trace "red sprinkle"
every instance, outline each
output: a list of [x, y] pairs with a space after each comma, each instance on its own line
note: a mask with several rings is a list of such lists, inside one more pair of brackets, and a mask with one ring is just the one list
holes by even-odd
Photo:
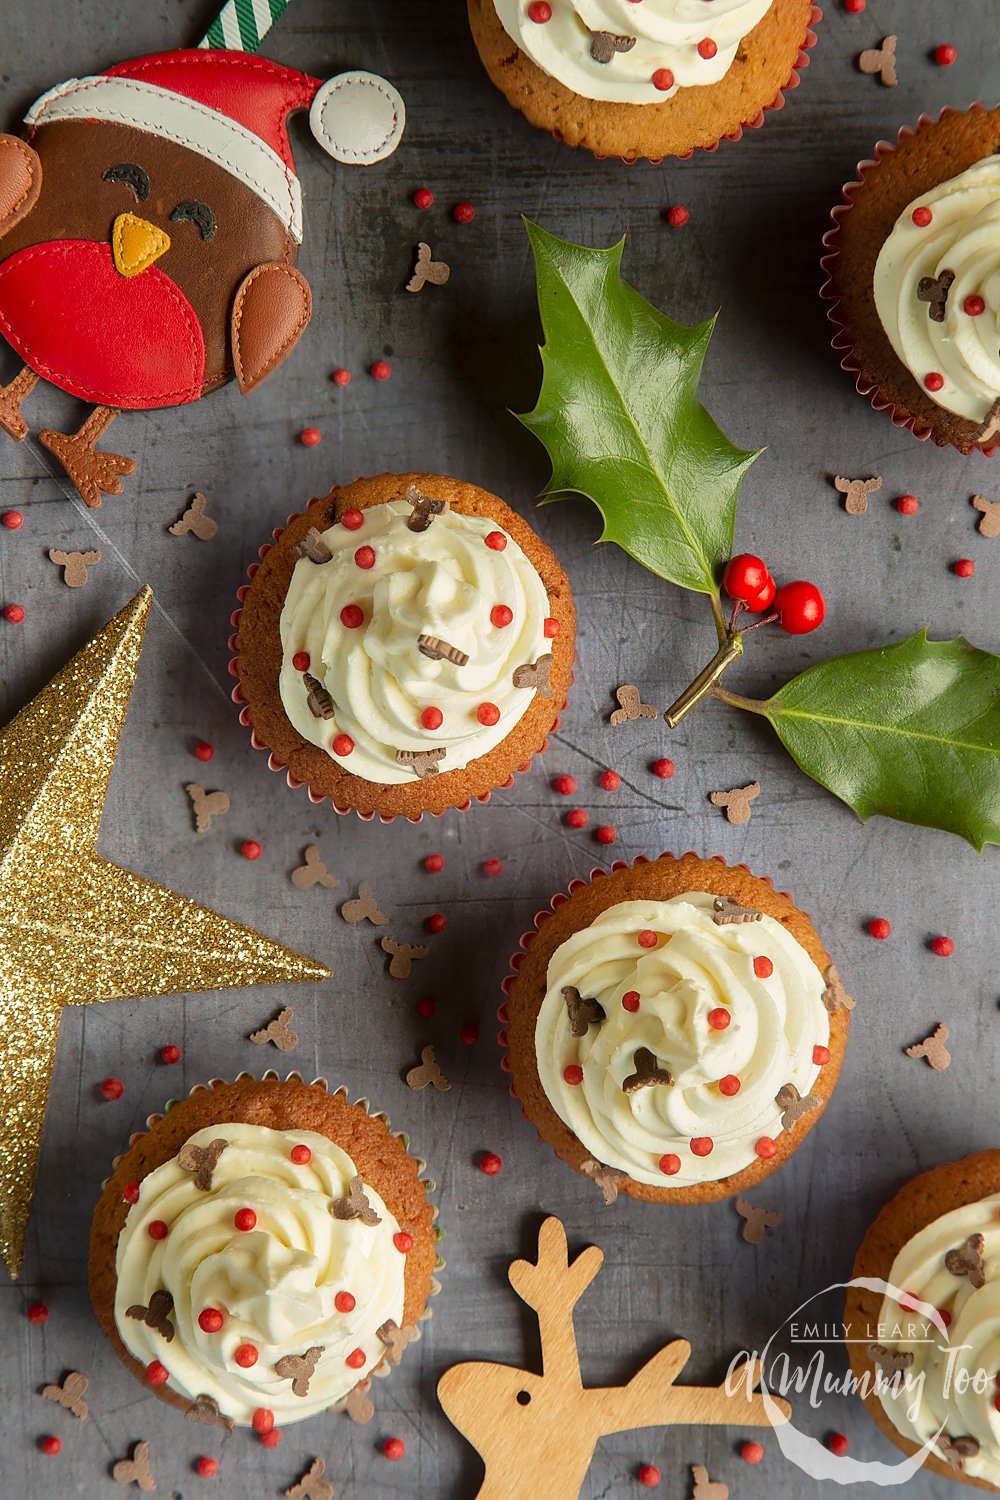
[[147, 1226], [147, 1233], [152, 1240], [159, 1241], [165, 1239], [169, 1232], [168, 1226], [164, 1221], [158, 1220], [153, 1220]]
[[731, 1023], [732, 1017], [730, 1011], [722, 1006], [714, 1008], [708, 1012], [707, 1019], [709, 1026], [713, 1029], [722, 1031], [728, 1028]]
[[513, 611], [506, 605], [498, 604], [492, 607], [490, 618], [493, 625], [498, 628], [504, 628], [510, 625], [513, 619]]
[[352, 738], [345, 733], [340, 733], [333, 739], [331, 747], [335, 755], [345, 758], [351, 754], [355, 748], [355, 744]]
[[351, 507], [344, 512], [340, 519], [340, 523], [346, 529], [350, 531], [355, 531], [362, 528], [365, 520], [363, 512], [359, 509], [355, 507]]
[[243, 1232], [250, 1232], [256, 1227], [257, 1221], [257, 1216], [255, 1211], [250, 1208], [242, 1208], [235, 1213], [234, 1218], [234, 1225], [237, 1230]]
[[582, 1083], [583, 1079], [583, 1069], [579, 1065], [571, 1064], [565, 1067], [563, 1071], [563, 1077], [565, 1082], [571, 1086], [576, 1086]]
[[867, 0], [844, 0], [844, 7], [847, 12], [851, 14], [859, 14], [866, 9]]
[[402, 1254], [407, 1254], [413, 1247], [413, 1238], [408, 1232], [401, 1230], [393, 1236], [393, 1242], [396, 1249]]
[[443, 913], [435, 913], [426, 918], [425, 925], [427, 931], [433, 934], [438, 934], [444, 931], [447, 925], [447, 919]]
[[376, 558], [374, 549], [369, 545], [364, 545], [356, 550], [354, 557], [354, 561], [357, 566], [364, 570], [369, 570], [374, 566]]
[[148, 1384], [155, 1385], [165, 1384], [169, 1377], [169, 1373], [165, 1366], [158, 1360], [153, 1360], [146, 1366], [145, 1373], [145, 1378]]
[[932, 952], [939, 957], [947, 957], [953, 954], [955, 946], [954, 942], [950, 937], [943, 935], [934, 937], [930, 942], [929, 946]]
[[758, 1139], [755, 1145], [755, 1151], [758, 1157], [763, 1160], [769, 1160], [775, 1156], [778, 1148], [776, 1142], [771, 1138], [765, 1136]]
[[268, 1448], [274, 1448], [278, 1446], [283, 1438], [280, 1429], [272, 1427], [260, 1434], [260, 1441], [262, 1445]]
[[675, 773], [675, 764], [670, 758], [660, 758], [653, 763], [651, 767], [652, 772], [660, 779], [670, 779]]
[[883, 940], [888, 938], [891, 933], [891, 923], [885, 918], [881, 917], [877, 917], [870, 920], [866, 926], [870, 936], [878, 940]]
[[224, 1321], [224, 1316], [218, 1309], [209, 1307], [202, 1310], [198, 1316], [198, 1323], [202, 1331], [211, 1334], [221, 1331]]
[[706, 60], [712, 60], [717, 54], [718, 48], [714, 40], [710, 38], [705, 38], [698, 43], [697, 50], [700, 56]]
[[443, 722], [443, 714], [441, 710], [435, 706], [429, 706], [420, 713], [420, 722], [422, 727], [430, 731], [438, 730]]
[[656, 933], [649, 929], [643, 929], [637, 936], [637, 941], [640, 946], [646, 949], [651, 949], [657, 946], [658, 939]]
[[567, 825], [575, 829], [581, 829], [586, 827], [589, 821], [589, 815], [583, 808], [575, 808], [567, 812], [565, 816], [565, 821]]
[[928, 227], [933, 220], [933, 212], [928, 206], [919, 206], [913, 210], [912, 216], [912, 221], [916, 226], [921, 228]]
[[957, 51], [956, 47], [950, 44], [942, 44], [935, 48], [932, 55], [934, 62], [940, 66], [950, 66], [957, 60]]
[[681, 1170], [681, 1162], [680, 1157], [672, 1153], [668, 1153], [660, 1157], [658, 1164], [659, 1168], [664, 1175], [675, 1175]]
[[25, 615], [24, 608], [18, 604], [9, 604], [4, 607], [2, 612], [4, 619], [10, 623], [17, 624], [23, 622]]
[[472, 1023], [466, 1023], [461, 1028], [459, 1033], [461, 1042], [466, 1045], [473, 1045], [477, 1043], [479, 1039], [479, 1027]]
[[919, 508], [919, 502], [917, 498], [909, 493], [898, 498], [896, 502], [896, 508], [899, 513], [905, 515], [911, 515], [916, 513]]
[[690, 1142], [690, 1148], [693, 1154], [700, 1157], [706, 1157], [714, 1150], [714, 1142], [712, 1138], [708, 1137], [701, 1137], [699, 1138], [693, 1138]]
[[397, 1437], [390, 1437], [385, 1440], [383, 1444], [383, 1452], [385, 1457], [391, 1461], [399, 1461], [404, 1457], [406, 1449], [404, 1441]]
[[665, 217], [666, 221], [670, 227], [682, 227], [687, 224], [690, 216], [688, 210], [683, 204], [672, 205], [666, 210]]
[[659, 1485], [662, 1477], [659, 1468], [651, 1464], [644, 1464], [639, 1469], [637, 1473], [638, 1482], [645, 1487], [651, 1488]]
[[498, 1155], [492, 1152], [485, 1152], [480, 1155], [479, 1166], [481, 1171], [487, 1175], [497, 1175], [502, 1169], [502, 1158]]
[[217, 1473], [219, 1468], [219, 1461], [213, 1457], [203, 1455], [198, 1457], [195, 1462], [194, 1468], [199, 1477], [206, 1478], [214, 1477]]
[[849, 1446], [849, 1440], [845, 1434], [838, 1432], [833, 1432], [827, 1436], [827, 1448], [836, 1456], [843, 1456], [848, 1452]]
[[46, 1435], [41, 1438], [39, 1442], [39, 1446], [42, 1452], [49, 1456], [57, 1456], [61, 1451], [62, 1447], [62, 1443], [60, 1438], [54, 1435]]
[[313, 447], [318, 445], [321, 441], [321, 432], [316, 428], [311, 426], [302, 430], [299, 436], [299, 440], [302, 445], [308, 447]]
[[556, 637], [560, 632], [561, 628], [561, 624], [559, 620], [553, 617], [546, 617], [543, 626], [543, 635], [550, 639]]
[[493, 530], [485, 536], [484, 541], [486, 546], [495, 551], [502, 551], [506, 548], [508, 539], [504, 533], [498, 530]]
[[251, 1421], [252, 1429], [259, 1434], [269, 1433], [274, 1427], [274, 1415], [273, 1410], [261, 1407], [254, 1410]]
[[830, 1052], [828, 1048], [821, 1044], [816, 1044], [813, 1049], [812, 1058], [814, 1064], [821, 1067], [826, 1065], [830, 1059]]
[[133, 1206], [139, 1199], [139, 1182], [130, 1182], [122, 1189], [122, 1200]]
[[754, 1465], [759, 1464], [762, 1460], [764, 1456], [764, 1448], [759, 1442], [753, 1441], [747, 1441], [742, 1444], [740, 1451], [740, 1456], [746, 1463]]
[[661, 91], [668, 91], [674, 86], [674, 76], [671, 70], [665, 67], [656, 70], [652, 75], [651, 80], [654, 87]]
[[125, 1086], [121, 1079], [112, 1076], [105, 1079], [100, 1085], [100, 1091], [104, 1098], [110, 1101], [118, 1100], [125, 1093]]
[[484, 875], [488, 877], [494, 877], [498, 876], [502, 873], [503, 867], [502, 861], [496, 858], [489, 858], [483, 862], [482, 870]]
[[312, 1152], [310, 1148], [304, 1144], [296, 1144], [289, 1153], [291, 1161], [297, 1165], [304, 1165], [310, 1163], [312, 1156]]
[[262, 853], [262, 846], [257, 840], [247, 839], [242, 842], [240, 846], [240, 852], [243, 857], [250, 861], [254, 861], [260, 858]]
[[311, 658], [309, 653], [303, 650], [293, 654], [292, 663], [293, 669], [304, 674], [309, 670], [311, 663]]
[[953, 571], [959, 578], [967, 578], [973, 576], [976, 570], [975, 562], [971, 559], [963, 558], [956, 561], [952, 566]]
[[362, 607], [354, 603], [350, 603], [342, 608], [340, 615], [340, 619], [345, 628], [352, 629], [358, 629], [364, 622], [364, 613]]
[[180, 1047], [175, 1044], [168, 1044], [160, 1049], [160, 1058], [161, 1062], [167, 1065], [173, 1065], [179, 1062], [182, 1056], [182, 1051]]
[[331, 379], [334, 384], [341, 387], [348, 385], [351, 380], [351, 373], [347, 368], [339, 367], [332, 372]]
[[598, 778], [599, 784], [605, 791], [612, 792], [618, 790], [621, 783], [621, 779], [618, 773], [610, 769], [606, 769], [600, 773]]
[[624, 1009], [630, 1013], [635, 1013], [639, 1010], [640, 1004], [640, 997], [639, 992], [631, 990], [624, 993], [622, 997], [622, 1005]]
[[731, 1097], [736, 1095], [741, 1090], [741, 1080], [735, 1075], [726, 1075], [719, 1081], [718, 1086], [720, 1091], [724, 1096]]
[[49, 1315], [49, 1311], [46, 1305], [40, 1302], [36, 1302], [29, 1305], [26, 1311], [26, 1316], [29, 1322], [36, 1325], [44, 1324], [48, 1319]]
[[22, 513], [15, 509], [10, 509], [3, 512], [0, 516], [0, 523], [5, 528], [9, 530], [15, 530], [20, 529], [23, 524], [24, 518]]
[[413, 202], [418, 209], [426, 209], [433, 205], [434, 201], [434, 195], [431, 190], [424, 188], [420, 188], [413, 193]]
[[436, 1001], [430, 996], [418, 999], [415, 1006], [416, 1013], [423, 1018], [429, 1018], [435, 1013]]
[[453, 207], [452, 216], [455, 222], [461, 224], [468, 224], [475, 218], [475, 210], [472, 204], [467, 202], [460, 202]]
[[210, 742], [200, 741], [195, 744], [193, 751], [195, 758], [202, 762], [209, 762], [214, 758], [215, 750]]
[[986, 305], [985, 301], [982, 296], [975, 294], [971, 294], [964, 299], [962, 306], [965, 313], [971, 317], [978, 317], [985, 311]]
[[553, 788], [558, 794], [569, 796], [574, 794], [577, 788], [577, 781], [572, 775], [564, 774], [556, 777], [553, 782]]
[[376, 360], [370, 367], [370, 375], [375, 380], [381, 382], [388, 380], [391, 376], [391, 366], [387, 360]]
[[926, 389], [931, 392], [935, 393], [939, 391], [943, 388], [945, 382], [942, 374], [935, 371], [930, 371], [924, 378], [924, 384]]
[[438, 873], [444, 868], [445, 862], [444, 857], [438, 853], [432, 853], [425, 857], [423, 862], [425, 870], [430, 873]]
[[357, 1348], [346, 1357], [345, 1363], [352, 1369], [360, 1369], [366, 1362], [366, 1356], [363, 1350]]
[[604, 845], [609, 845], [614, 843], [617, 838], [617, 833], [616, 828], [612, 825], [600, 825], [595, 830], [594, 835], [598, 842]]
[[242, 1344], [234, 1351], [234, 1361], [242, 1368], [252, 1368], [257, 1362], [259, 1355], [258, 1349], [253, 1344]]
[[493, 727], [499, 722], [500, 716], [500, 710], [495, 704], [488, 702], [484, 702], [477, 707], [477, 719], [484, 727]]
[[761, 979], [765, 979], [769, 977], [773, 974], [773, 963], [768, 956], [761, 955], [755, 957], [753, 961], [753, 965], [755, 976]]

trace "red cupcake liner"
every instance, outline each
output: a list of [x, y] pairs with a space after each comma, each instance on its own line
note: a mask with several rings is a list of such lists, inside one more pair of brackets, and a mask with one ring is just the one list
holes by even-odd
[[[830, 304], [825, 313], [836, 331], [830, 343], [833, 350], [840, 355], [840, 367], [851, 376], [858, 394], [867, 398], [875, 411], [887, 413], [894, 426], [910, 431], [919, 442], [933, 438], [938, 447], [956, 446], [915, 415], [901, 411], [890, 401], [880, 397], [878, 383], [866, 377], [854, 355], [854, 344], [847, 325], [839, 315], [841, 298], [834, 286], [834, 271], [840, 253], [838, 241], [843, 222], [852, 210], [856, 194], [865, 187], [867, 176], [876, 171], [887, 157], [892, 155], [904, 139], [914, 137], [926, 126], [937, 124], [947, 115], [968, 112], [946, 105], [937, 117], [922, 113], [915, 126], [901, 126], [894, 141], [879, 140], [874, 147], [874, 155], [859, 162], [855, 168], [855, 178], [842, 186], [842, 201], [831, 210], [832, 227], [822, 237], [825, 253], [819, 262], [827, 278], [820, 289], [820, 299]], [[989, 446], [976, 445], [975, 450], [991, 458], [1000, 446], [999, 440]], [[976, 102], [969, 110], [984, 110], [984, 104]]]
[[[454, 807], [414, 815], [362, 812], [355, 808], [337, 804], [330, 793], [319, 793], [292, 773], [269, 746], [258, 737], [250, 717], [249, 708], [239, 679], [237, 638], [242, 609], [250, 584], [260, 565], [260, 561], [247, 565], [248, 582], [237, 589], [236, 594], [240, 607], [231, 614], [230, 622], [234, 629], [227, 642], [232, 655], [227, 665], [228, 672], [236, 681], [230, 695], [234, 704], [240, 706], [239, 723], [250, 730], [250, 741], [253, 749], [268, 754], [268, 768], [279, 775], [284, 771], [287, 784], [292, 791], [305, 787], [310, 801], [317, 805], [329, 800], [334, 811], [341, 816], [353, 813], [363, 821], [371, 822], [377, 817], [381, 823], [388, 824], [400, 818], [414, 825], [419, 824], [427, 814], [437, 819], [450, 812], [468, 812], [474, 803], [485, 805], [490, 801], [493, 791], [507, 790], [514, 785], [515, 775], [527, 773], [536, 757], [545, 753], [549, 746], [549, 736], [557, 731], [561, 722], [558, 713], [548, 734], [537, 751], [511, 773], [505, 782]], [[285, 526], [272, 530], [272, 541], [262, 544], [257, 551], [261, 562], [287, 528], [304, 513], [294, 511], [287, 519]], [[321, 503], [329, 497], [314, 496], [310, 499], [309, 506]], [[559, 715], [563, 712], [568, 701], [565, 697], [559, 708]], [[575, 681], [571, 673], [570, 686]]]

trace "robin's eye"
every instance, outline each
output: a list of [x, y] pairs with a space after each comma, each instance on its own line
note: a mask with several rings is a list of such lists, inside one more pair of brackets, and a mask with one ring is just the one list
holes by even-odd
[[185, 220], [190, 220], [196, 224], [203, 240], [208, 241], [214, 236], [217, 226], [215, 217], [211, 209], [205, 204], [196, 200], [185, 200], [174, 209], [170, 216], [171, 222], [179, 222]]
[[137, 201], [144, 202], [150, 195], [150, 182], [147, 173], [135, 163], [123, 162], [110, 166], [103, 174], [103, 180], [113, 183], [123, 183], [130, 187]]

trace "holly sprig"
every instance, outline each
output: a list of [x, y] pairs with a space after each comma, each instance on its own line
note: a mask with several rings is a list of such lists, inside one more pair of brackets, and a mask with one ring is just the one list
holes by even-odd
[[[671, 727], [705, 695], [767, 719], [798, 767], [853, 808], [864, 821], [877, 814], [956, 833], [979, 849], [1000, 842], [1000, 658], [961, 638], [933, 643], [923, 630], [901, 642], [832, 658], [798, 675], [765, 700], [730, 693], [721, 680], [742, 653], [747, 632], [772, 621], [799, 632], [820, 621], [802, 614], [802, 581], [794, 600], [725, 569], [757, 559], [732, 559], [737, 503], [743, 476], [762, 450], [743, 451], [730, 442], [698, 399], [698, 388], [715, 318], [694, 327], [675, 322], [650, 304], [620, 276], [625, 239], [605, 251], [563, 241], [525, 220], [534, 256], [543, 334], [541, 387], [535, 408], [518, 419], [544, 444], [553, 465], [542, 503], [576, 493], [591, 499], [603, 517], [602, 541], [613, 541], [658, 577], [709, 598], [720, 650], [664, 715]], [[728, 620], [721, 586], [725, 575], [737, 599]], [[760, 618], [743, 625], [740, 613], [757, 609]]]

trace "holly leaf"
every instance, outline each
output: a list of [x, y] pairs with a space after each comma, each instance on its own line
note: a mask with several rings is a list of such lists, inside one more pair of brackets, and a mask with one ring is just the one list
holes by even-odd
[[831, 659], [806, 670], [761, 704], [735, 698], [731, 701], [765, 715], [801, 769], [856, 810], [864, 821], [877, 814], [956, 833], [982, 852], [984, 845], [1000, 843], [1000, 658], [960, 638], [932, 643], [924, 630], [899, 643]]
[[592, 500], [604, 518], [601, 540], [615, 542], [650, 571], [689, 590], [716, 595], [721, 568], [732, 553], [738, 492], [744, 474], [759, 452], [742, 451], [730, 442], [698, 400], [698, 386], [716, 318], [690, 328], [660, 313], [620, 277], [624, 238], [607, 251], [564, 242], [525, 220], [535, 259], [538, 300], [545, 341], [542, 348], [543, 378], [536, 407], [518, 419], [544, 443], [552, 463], [552, 475], [542, 494], [543, 503], [574, 491]]

